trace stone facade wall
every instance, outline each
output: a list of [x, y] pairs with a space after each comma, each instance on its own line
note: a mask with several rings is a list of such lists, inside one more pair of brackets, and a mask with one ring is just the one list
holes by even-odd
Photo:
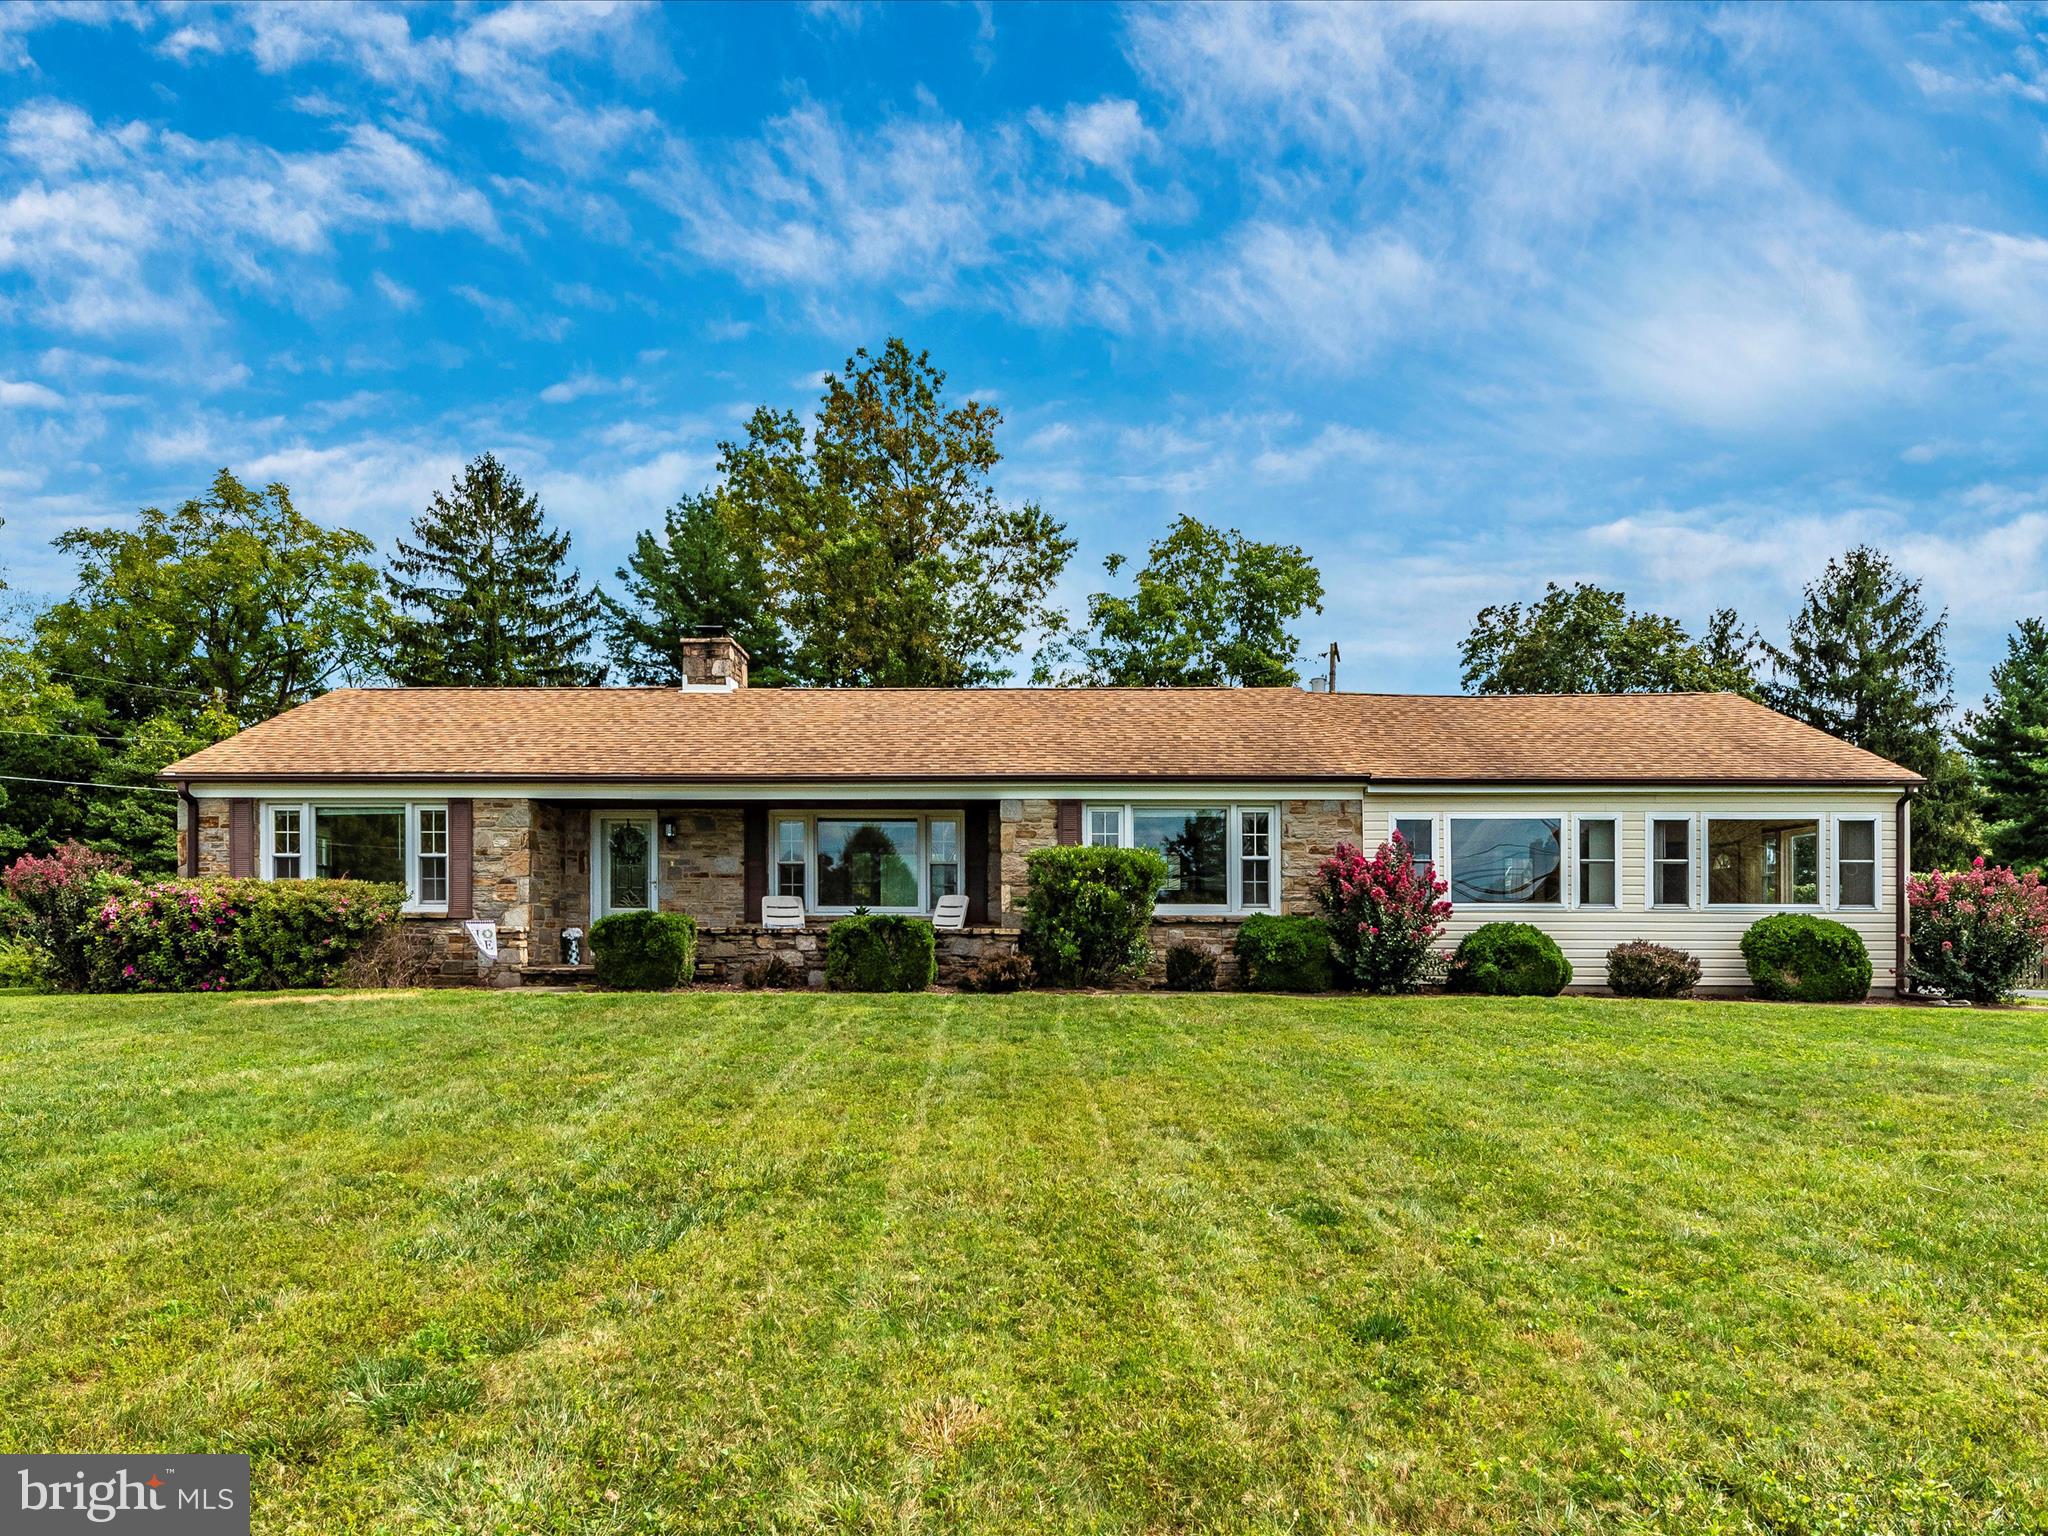
[[746, 922], [744, 880], [744, 812], [736, 807], [705, 810], [695, 808], [659, 811], [657, 831], [661, 820], [673, 819], [678, 828], [675, 840], [660, 839], [658, 897], [662, 910], [687, 913], [703, 928], [737, 928]]
[[1021, 923], [1028, 886], [1027, 857], [1032, 851], [1057, 844], [1057, 801], [1050, 799], [1005, 798], [1000, 801], [997, 829], [997, 898], [991, 915], [997, 917], [998, 926], [1012, 929]]
[[554, 963], [561, 957], [561, 933], [567, 927], [589, 928], [590, 816], [586, 808], [541, 804], [535, 806], [535, 843], [531, 891], [532, 929], [528, 948], [534, 963]]
[[[740, 982], [747, 968], [777, 953], [794, 965], [812, 988], [824, 987], [825, 940], [830, 924], [819, 922], [800, 930], [770, 930], [751, 925], [699, 931], [696, 978], [699, 982], [733, 984]], [[939, 931], [936, 935], [938, 985], [956, 986], [964, 973], [989, 953], [1015, 952], [1019, 936], [1012, 930], [988, 928]]]
[[[199, 798], [197, 802], [198, 874], [202, 876], [226, 876], [229, 872], [229, 801], [224, 798]], [[181, 827], [178, 868], [184, 869], [185, 835]]]
[[1362, 843], [1362, 803], [1355, 797], [1286, 801], [1281, 804], [1280, 852], [1281, 908], [1287, 914], [1314, 912], [1309, 892], [1319, 864], [1333, 853], [1338, 842]]

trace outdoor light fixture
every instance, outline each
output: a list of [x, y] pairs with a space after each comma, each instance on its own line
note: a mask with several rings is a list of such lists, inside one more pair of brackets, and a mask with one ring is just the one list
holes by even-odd
[[677, 824], [674, 818], [664, 818], [662, 825], [662, 831], [665, 840], [673, 842], [677, 834]]

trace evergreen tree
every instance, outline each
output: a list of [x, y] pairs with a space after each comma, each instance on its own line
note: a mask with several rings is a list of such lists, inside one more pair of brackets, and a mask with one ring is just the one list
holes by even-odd
[[2008, 657], [1992, 670], [1992, 690], [1983, 709], [1967, 716], [1961, 740], [1974, 762], [1985, 801], [1991, 850], [1999, 860], [2023, 867], [2048, 868], [2048, 624], [2032, 618], [2023, 620], [2008, 640]]
[[749, 653], [749, 686], [782, 686], [801, 680], [793, 675], [786, 638], [771, 613], [772, 591], [764, 565], [752, 546], [736, 541], [713, 493], [686, 497], [665, 514], [663, 532], [641, 531], [626, 565], [617, 572], [625, 600], [605, 598], [607, 645], [615, 665], [626, 680], [638, 685], [671, 686], [683, 680], [682, 642], [707, 625], [723, 626]]
[[414, 521], [411, 541], [401, 537], [386, 579], [398, 613], [392, 624], [388, 671], [394, 681], [407, 686], [577, 686], [601, 682], [604, 669], [586, 658], [602, 609], [596, 588], [586, 591], [567, 562], [570, 534], [550, 528], [539, 502], [492, 454], [472, 460], [446, 493], [436, 493], [427, 511]]
[[1967, 762], [1946, 738], [1945, 722], [1952, 705], [1951, 673], [1945, 654], [1946, 613], [1929, 620], [1917, 581], [1902, 577], [1883, 553], [1860, 546], [1830, 562], [1820, 578], [1806, 586], [1785, 647], [1763, 647], [1778, 675], [1763, 690], [1769, 705], [1928, 778], [1914, 812], [1913, 863], [1920, 869], [1959, 867], [1981, 850], [1981, 828]]

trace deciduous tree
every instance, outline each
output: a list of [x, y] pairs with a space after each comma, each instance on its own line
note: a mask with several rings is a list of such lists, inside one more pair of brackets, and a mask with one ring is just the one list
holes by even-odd
[[1479, 694], [1682, 692], [1755, 692], [1755, 637], [1744, 630], [1732, 609], [1715, 613], [1703, 640], [1695, 641], [1679, 621], [1660, 614], [1629, 610], [1623, 593], [1580, 582], [1568, 590], [1550, 582], [1543, 596], [1530, 605], [1514, 602], [1482, 608], [1461, 648], [1464, 687]]
[[1003, 661], [1026, 633], [1052, 619], [1046, 598], [1074, 548], [1062, 525], [1033, 502], [1005, 503], [992, 484], [1000, 411], [973, 400], [950, 406], [943, 371], [893, 337], [876, 357], [859, 350], [839, 374], [828, 375], [816, 419], [808, 432], [795, 413], [760, 408], [748, 423], [745, 442], [721, 444], [720, 506], [737, 546], [758, 551], [768, 582], [771, 614], [791, 639], [791, 670], [802, 680], [823, 685], [962, 686], [1001, 681], [1009, 675]]
[[[1291, 628], [1306, 610], [1321, 611], [1322, 583], [1313, 561], [1297, 546], [1248, 540], [1235, 530], [1219, 530], [1183, 514], [1165, 536], [1153, 543], [1129, 593], [1095, 593], [1087, 601], [1086, 627], [1077, 633], [1055, 635], [1039, 654], [1034, 680], [1069, 685], [1128, 686], [1288, 686], [1297, 683], [1300, 640]], [[1109, 575], [1118, 576], [1127, 561], [1114, 554], [1103, 562]]]

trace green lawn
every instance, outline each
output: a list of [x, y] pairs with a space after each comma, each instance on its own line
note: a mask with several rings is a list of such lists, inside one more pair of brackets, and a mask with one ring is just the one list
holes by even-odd
[[1010, 999], [390, 994], [319, 998], [0, 999], [0, 1450], [232, 1449], [254, 1456], [258, 1531], [1363, 1530], [2038, 1531], [2048, 1516], [2048, 1014], [1612, 1002], [1029, 996]]

